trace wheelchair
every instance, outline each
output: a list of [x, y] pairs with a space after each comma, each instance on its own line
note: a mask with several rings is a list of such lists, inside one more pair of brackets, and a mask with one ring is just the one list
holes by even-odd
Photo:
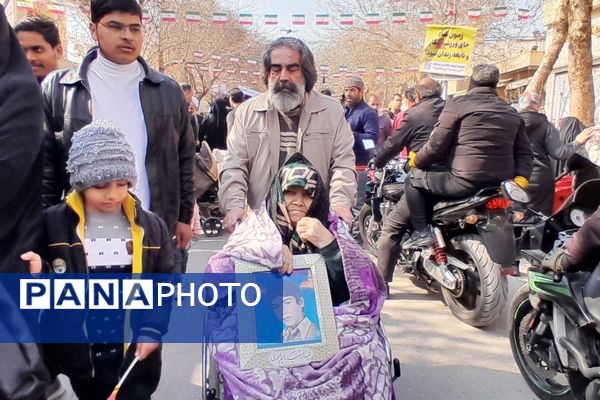
[[[202, 345], [201, 366], [202, 400], [222, 400], [224, 393], [224, 383], [219, 373], [216, 361], [210, 356], [210, 344], [205, 341]], [[393, 358], [392, 350], [380, 317], [377, 330], [379, 336], [383, 342], [391, 378], [392, 384], [392, 392], [396, 393], [393, 384], [397, 378], [401, 376], [400, 362], [398, 358]]]

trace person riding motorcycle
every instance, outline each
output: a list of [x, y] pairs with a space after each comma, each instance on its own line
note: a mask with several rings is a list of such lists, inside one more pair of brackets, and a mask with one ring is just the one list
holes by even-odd
[[546, 264], [558, 273], [563, 273], [575, 270], [591, 271], [597, 266], [600, 261], [600, 206], [585, 222], [581, 228], [575, 233], [572, 239], [566, 246], [565, 250], [561, 250], [555, 251], [555, 254], [550, 256], [550, 262]]
[[[405, 147], [410, 151], [418, 151], [427, 141], [446, 103], [441, 97], [441, 87], [439, 83], [431, 78], [422, 78], [415, 87], [417, 102], [415, 106], [407, 110], [400, 126], [391, 137], [386, 140], [382, 148], [373, 161], [375, 168], [382, 168]], [[408, 208], [404, 197], [385, 218], [379, 242], [378, 261], [378, 267], [387, 283], [392, 281], [395, 263], [400, 249], [399, 244], [408, 227], [409, 219]]]
[[534, 156], [532, 173], [529, 180], [528, 191], [530, 198], [528, 207], [545, 215], [551, 215], [554, 201], [554, 174], [551, 159], [562, 160], [568, 160], [593, 134], [593, 128], [587, 128], [577, 135], [570, 143], [561, 144], [558, 130], [550, 123], [545, 115], [539, 112], [542, 97], [537, 93], [528, 91], [523, 93], [519, 100], [519, 112], [525, 123], [525, 131], [531, 143]]
[[[448, 101], [429, 139], [419, 152], [410, 154], [410, 166], [414, 167], [409, 174], [405, 183], [405, 195], [410, 210], [411, 222], [415, 230], [412, 236], [403, 244], [405, 248], [428, 246], [433, 242], [429, 226], [434, 204], [439, 200], [468, 197], [487, 187], [499, 186], [503, 180], [514, 179], [521, 187], [526, 187], [532, 168], [533, 155], [530, 143], [524, 130], [524, 123], [515, 109], [503, 101], [497, 94], [496, 87], [499, 80], [499, 71], [496, 66], [488, 64], [479, 64], [474, 66], [467, 94]], [[446, 165], [443, 169], [431, 168], [444, 160]]]

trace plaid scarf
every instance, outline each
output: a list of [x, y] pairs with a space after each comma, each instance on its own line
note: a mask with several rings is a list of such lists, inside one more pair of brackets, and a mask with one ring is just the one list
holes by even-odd
[[312, 245], [302, 242], [293, 227], [284, 201], [284, 192], [291, 187], [300, 187], [308, 192], [313, 201], [306, 216], [319, 219], [327, 228], [328, 224], [329, 201], [320, 176], [315, 168], [300, 153], [296, 153], [281, 167], [276, 176], [267, 202], [268, 211], [282, 235], [283, 243], [289, 247], [293, 254], [299, 254], [312, 253], [314, 250]]

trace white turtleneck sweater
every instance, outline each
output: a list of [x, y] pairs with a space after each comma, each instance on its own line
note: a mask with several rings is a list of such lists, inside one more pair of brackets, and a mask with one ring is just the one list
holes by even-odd
[[105, 58], [98, 49], [97, 58], [90, 63], [87, 76], [89, 82], [92, 102], [91, 106], [92, 120], [97, 120], [101, 119], [113, 121], [126, 135], [129, 143], [133, 147], [138, 178], [137, 186], [132, 190], [140, 200], [143, 208], [149, 210], [151, 206], [149, 181], [145, 164], [148, 136], [140, 99], [140, 82], [145, 78], [145, 72], [142, 66], [137, 60], [130, 64], [122, 65], [114, 63]]

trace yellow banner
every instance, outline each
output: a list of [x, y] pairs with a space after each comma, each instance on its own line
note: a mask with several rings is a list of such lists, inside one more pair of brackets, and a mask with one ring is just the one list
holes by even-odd
[[464, 77], [472, 55], [477, 29], [472, 27], [436, 25], [428, 25], [422, 54], [420, 71], [426, 73], [456, 77]]

